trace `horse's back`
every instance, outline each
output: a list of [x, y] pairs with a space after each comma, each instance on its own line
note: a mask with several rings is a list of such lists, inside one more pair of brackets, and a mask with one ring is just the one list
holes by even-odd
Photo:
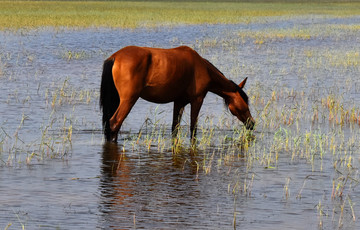
[[187, 46], [181, 46], [174, 48], [167, 49], [163, 48], [144, 47], [136, 46], [126, 46], [114, 53], [111, 57], [118, 57], [124, 55], [136, 56], [151, 53], [155, 53], [172, 54], [170, 53], [177, 54], [188, 54], [192, 55], [197, 54], [197, 52], [191, 48]]

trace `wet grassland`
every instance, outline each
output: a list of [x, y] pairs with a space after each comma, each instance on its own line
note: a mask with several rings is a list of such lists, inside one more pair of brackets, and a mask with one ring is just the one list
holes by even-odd
[[[73, 228], [95, 226], [100, 228], [227, 227], [266, 229], [290, 228], [301, 229], [355, 229], [359, 228], [360, 106], [360, 8], [358, 3], [260, 3], [230, 3], [126, 2], [71, 2], [0, 1], [0, 90], [0, 163], [1, 191], [0, 228]], [[226, 109], [221, 98], [209, 94], [200, 112], [197, 145], [194, 149], [189, 142], [189, 108], [185, 109], [177, 140], [173, 144], [170, 132], [173, 105], [157, 105], [139, 100], [122, 127], [120, 142], [115, 146], [104, 145], [101, 127], [101, 114], [98, 103], [102, 60], [125, 45], [155, 46], [167, 48], [183, 45], [192, 47], [218, 67], [227, 77], [236, 82], [249, 77], [245, 90], [250, 99], [250, 108], [257, 123], [255, 130], [248, 132]], [[42, 220], [47, 213], [49, 218]]]
[[264, 20], [264, 17], [276, 17], [280, 16], [289, 17], [304, 15], [325, 15], [339, 17], [346, 17], [352, 15], [357, 15], [359, 3], [343, 1], [344, 2], [319, 1], [315, 2], [311, 1], [298, 1], [240, 2], [223, 2], [210, 0], [206, 2], [198, 1], [191, 2], [175, 1], [93, 1], [86, 2], [82, 1], [7, 1], [1, 0], [0, 17], [1, 24], [0, 25], [1, 29], [13, 28], [17, 29], [43, 27], [66, 27], [85, 28], [94, 27], [129, 28], [168, 26], [202, 24], [230, 24], [255, 22]]

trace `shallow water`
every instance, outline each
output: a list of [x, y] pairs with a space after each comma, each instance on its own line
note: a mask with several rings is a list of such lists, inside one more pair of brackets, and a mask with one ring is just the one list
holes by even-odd
[[[357, 124], [338, 125], [329, 122], [327, 110], [321, 108], [321, 100], [332, 95], [340, 100], [344, 108], [359, 108], [360, 89], [359, 30], [334, 27], [360, 25], [360, 17], [338, 19], [314, 15], [309, 18], [269, 18], [266, 22], [257, 24], [185, 26], [167, 28], [130, 30], [96, 29], [73, 30], [44, 28], [34, 31], [0, 32], [0, 108], [1, 112], [0, 127], [0, 228], [19, 229], [22, 225], [27, 229], [85, 229], [171, 228], [212, 229], [237, 227], [243, 229], [316, 229], [358, 228], [359, 203], [358, 180], [360, 131]], [[251, 100], [251, 110], [259, 125], [254, 133], [257, 139], [249, 151], [229, 147], [225, 140], [234, 135], [233, 125], [241, 126], [225, 109], [221, 98], [208, 94], [201, 111], [199, 126], [206, 127], [198, 133], [204, 137], [206, 131], [215, 128], [212, 144], [194, 154], [189, 150], [187, 141], [182, 150], [174, 154], [167, 143], [164, 148], [152, 142], [149, 151], [144, 136], [139, 145], [133, 140], [140, 130], [152, 130], [155, 123], [164, 128], [165, 138], [169, 140], [172, 104], [157, 106], [139, 99], [123, 126], [119, 145], [104, 145], [101, 128], [101, 114], [98, 103], [101, 70], [103, 60], [111, 54], [126, 45], [166, 47], [189, 45], [216, 65], [227, 77], [239, 83], [244, 77], [249, 77], [246, 90]], [[305, 156], [306, 149], [296, 148], [294, 140], [289, 150], [281, 147], [275, 160], [268, 153], [275, 154], [274, 143], [285, 147], [284, 139], [287, 134], [304, 139], [307, 132], [313, 132], [314, 142], [333, 137], [344, 140], [345, 146], [333, 154], [325, 143], [324, 157], [318, 144], [311, 150], [314, 160]], [[313, 107], [319, 107], [319, 122], [310, 122], [313, 114], [305, 115], [292, 125], [276, 124], [266, 125], [265, 108], [275, 89], [279, 99], [272, 103], [271, 108], [287, 112], [302, 109], [306, 112], [313, 111]], [[279, 33], [278, 29], [309, 30], [312, 38], [290, 37], [263, 38], [262, 44], [249, 34], [264, 31]], [[333, 182], [344, 187], [343, 196], [332, 198]], [[187, 107], [182, 123], [188, 130], [189, 116]], [[351, 168], [344, 163], [352, 155]], [[294, 149], [302, 154], [292, 156]], [[261, 102], [254, 102], [257, 94]], [[227, 148], [234, 152], [228, 155]], [[241, 37], [244, 32], [250, 36]]]

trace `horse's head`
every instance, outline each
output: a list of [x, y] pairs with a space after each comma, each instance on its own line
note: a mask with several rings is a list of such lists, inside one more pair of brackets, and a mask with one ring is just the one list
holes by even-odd
[[237, 117], [239, 120], [243, 122], [246, 128], [251, 130], [254, 128], [255, 122], [255, 121], [251, 115], [249, 108], [248, 96], [246, 94], [243, 90], [243, 88], [245, 85], [247, 78], [246, 78], [238, 85], [234, 84], [236, 85], [236, 89], [226, 101], [225, 101], [229, 108], [229, 109], [233, 115]]

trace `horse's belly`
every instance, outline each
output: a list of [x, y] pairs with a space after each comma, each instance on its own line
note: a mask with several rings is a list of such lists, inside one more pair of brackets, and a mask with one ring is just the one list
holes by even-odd
[[186, 99], [187, 97], [183, 92], [183, 90], [179, 87], [173, 86], [174, 87], [168, 86], [164, 87], [158, 86], [154, 87], [148, 86], [144, 88], [140, 96], [142, 98], [145, 100], [156, 103], [167, 103], [175, 101], [179, 99]]

